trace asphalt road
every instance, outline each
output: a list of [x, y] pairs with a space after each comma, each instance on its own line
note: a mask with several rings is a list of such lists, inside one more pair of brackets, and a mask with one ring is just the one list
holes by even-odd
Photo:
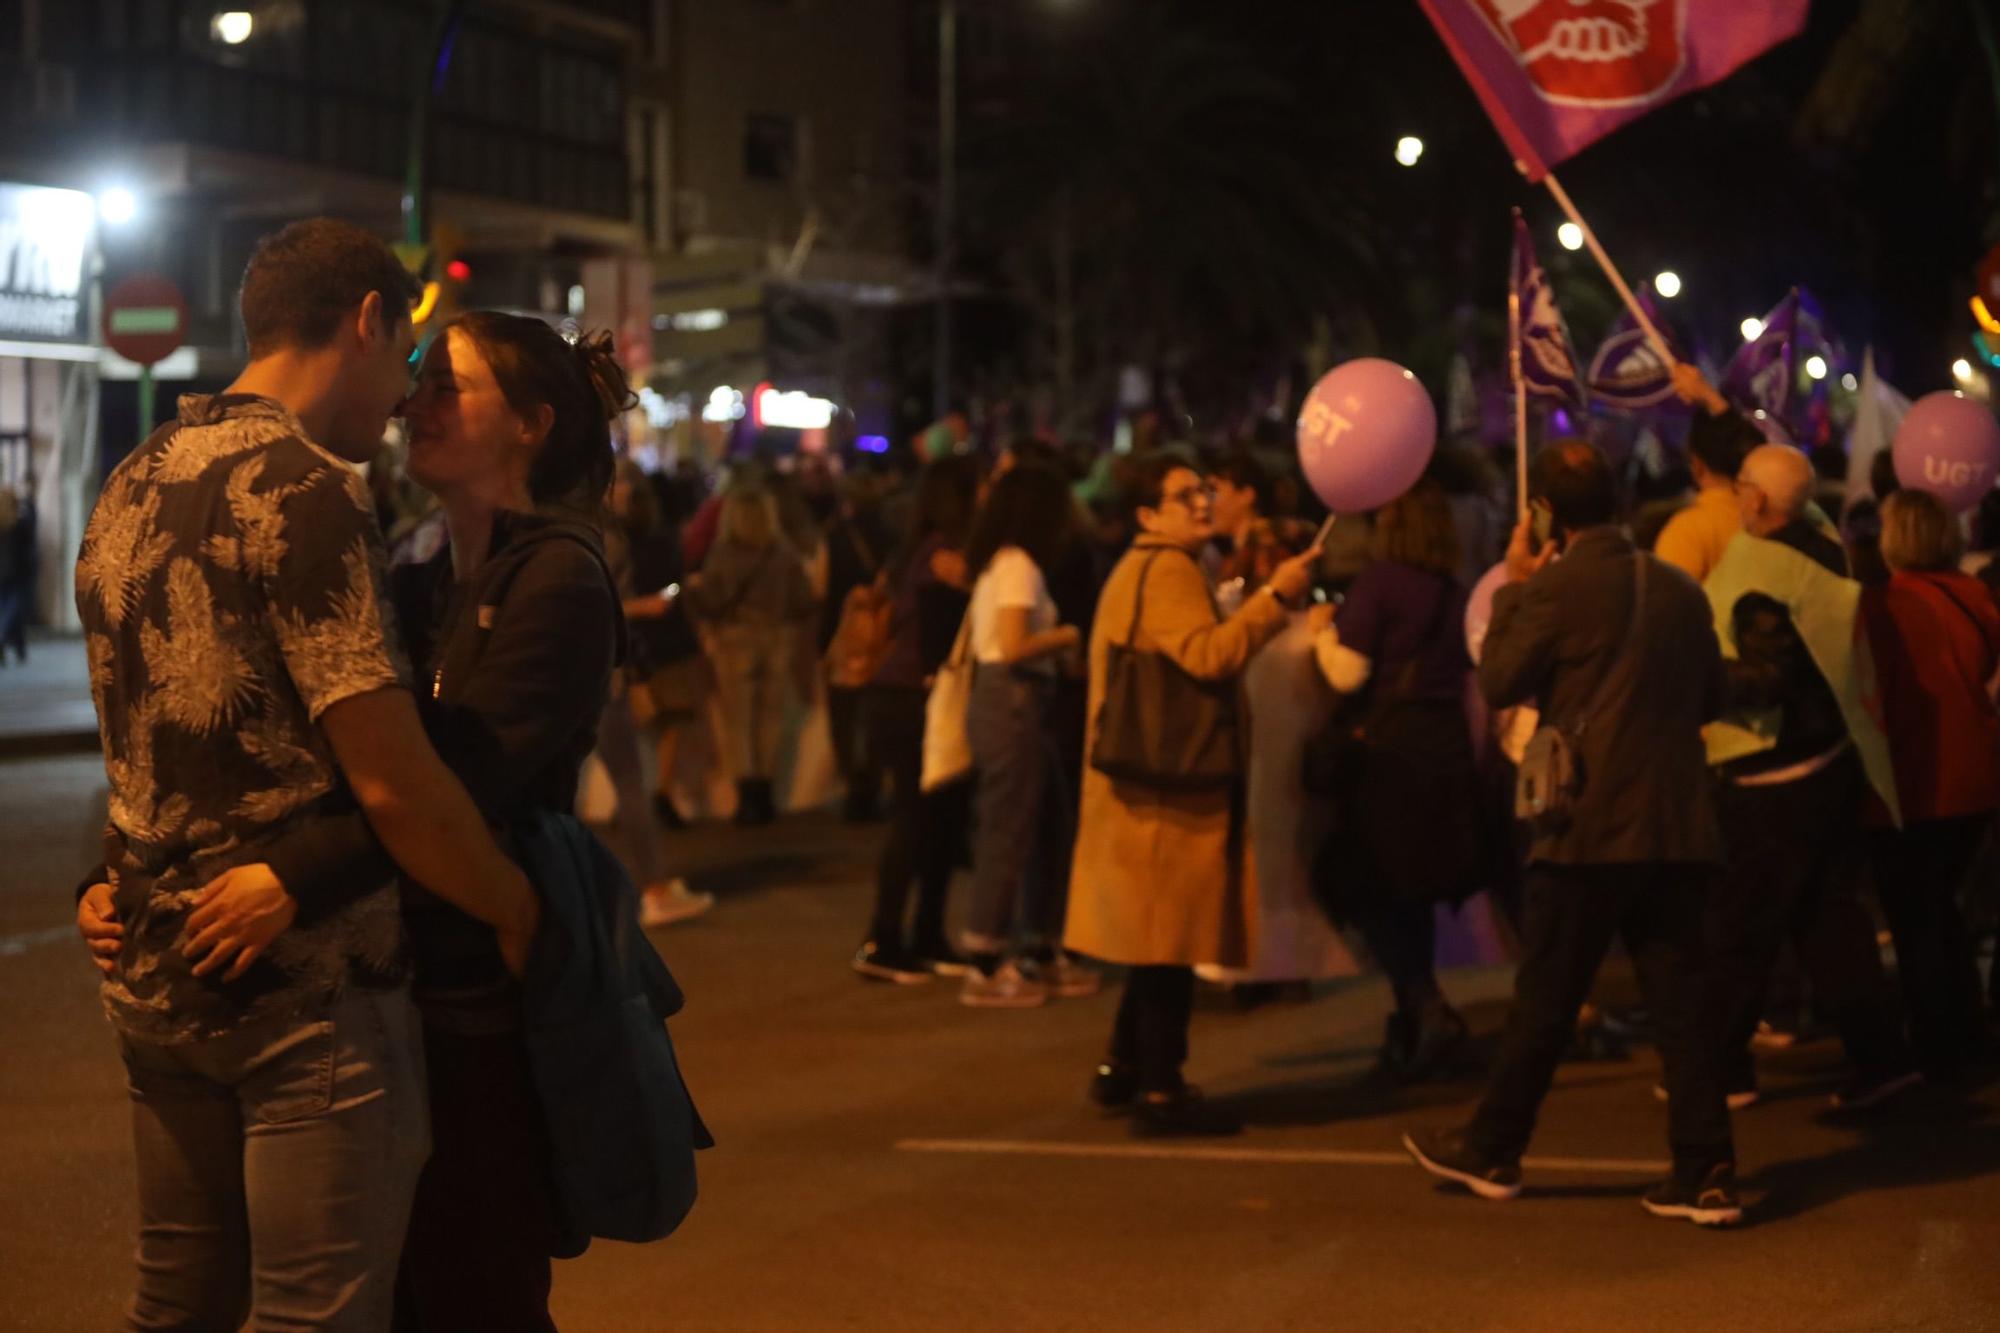
[[[654, 936], [691, 997], [674, 1030], [684, 1066], [721, 1146], [703, 1157], [702, 1201], [678, 1236], [645, 1248], [604, 1243], [557, 1269], [557, 1318], [570, 1331], [902, 1329], [1309, 1330], [2000, 1330], [2000, 1147], [1994, 1091], [1967, 1102], [1923, 1093], [1863, 1127], [1827, 1123], [1819, 1113], [1838, 1074], [1837, 1049], [1813, 1045], [1765, 1062], [1768, 1103], [1736, 1118], [1752, 1223], [1726, 1234], [1648, 1218], [1636, 1200], [1665, 1151], [1652, 1056], [1566, 1067], [1545, 1112], [1523, 1200], [1488, 1205], [1434, 1186], [1397, 1154], [1402, 1127], [1458, 1119], [1477, 1094], [1477, 1078], [1402, 1092], [1366, 1080], [1385, 995], [1373, 979], [1247, 1013], [1206, 1002], [1196, 1018], [1192, 1075], [1251, 1119], [1246, 1135], [1217, 1143], [1139, 1146], [1081, 1099], [1113, 1008], [1112, 994], [1025, 1012], [968, 1012], [943, 985], [905, 990], [861, 984], [844, 966], [864, 913], [874, 833], [807, 818], [749, 838], [718, 829], [669, 838], [670, 855], [723, 900], [710, 918]], [[87, 965], [69, 937], [68, 885], [91, 858], [103, 783], [94, 757], [0, 763], [0, 1246], [0, 1328], [63, 1333], [113, 1329], [128, 1288], [132, 1214], [122, 1078]], [[1446, 980], [1489, 1044], [1504, 1010], [1505, 971], [1492, 968]]]

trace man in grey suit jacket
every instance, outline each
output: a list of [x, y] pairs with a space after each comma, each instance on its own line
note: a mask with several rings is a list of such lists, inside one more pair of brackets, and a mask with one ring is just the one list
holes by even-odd
[[1523, 948], [1508, 1025], [1486, 1095], [1469, 1125], [1460, 1130], [1414, 1131], [1403, 1141], [1421, 1166], [1488, 1199], [1511, 1199], [1520, 1192], [1520, 1160], [1583, 1001], [1614, 935], [1622, 935], [1658, 1024], [1669, 1104], [1673, 1175], [1646, 1194], [1644, 1205], [1654, 1214], [1720, 1226], [1740, 1220], [1730, 1128], [1715, 1043], [1702, 1028], [1703, 905], [1708, 882], [1721, 861], [1721, 842], [1700, 729], [1724, 704], [1723, 668], [1708, 602], [1689, 577], [1636, 548], [1616, 523], [1615, 485], [1606, 459], [1586, 442], [1555, 443], [1537, 458], [1530, 493], [1552, 516], [1555, 541], [1536, 553], [1527, 521], [1517, 530], [1507, 556], [1512, 582], [1498, 592], [1478, 674], [1482, 692], [1495, 708], [1531, 703], [1572, 741], [1580, 783], [1568, 814], [1536, 827], [1524, 889]]

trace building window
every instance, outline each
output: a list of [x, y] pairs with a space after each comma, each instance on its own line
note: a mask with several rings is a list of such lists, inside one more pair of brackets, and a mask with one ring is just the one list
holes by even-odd
[[753, 114], [748, 117], [745, 139], [745, 175], [752, 180], [784, 182], [792, 179], [796, 167], [797, 147], [797, 121], [795, 116], [772, 114]]

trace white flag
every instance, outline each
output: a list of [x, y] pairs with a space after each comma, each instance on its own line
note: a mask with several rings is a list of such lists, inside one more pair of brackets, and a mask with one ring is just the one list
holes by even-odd
[[1877, 376], [1871, 346], [1864, 354], [1863, 370], [1858, 391], [1856, 414], [1848, 439], [1848, 470], [1845, 502], [1850, 506], [1858, 500], [1871, 497], [1870, 476], [1875, 456], [1891, 447], [1897, 430], [1911, 405], [1911, 400]]

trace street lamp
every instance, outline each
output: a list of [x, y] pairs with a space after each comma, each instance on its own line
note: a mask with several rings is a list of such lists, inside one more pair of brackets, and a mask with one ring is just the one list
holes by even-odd
[[1655, 291], [1662, 297], [1669, 299], [1677, 297], [1682, 289], [1682, 282], [1677, 273], [1671, 270], [1665, 270], [1656, 275], [1654, 282]]
[[1962, 384], [1971, 382], [1973, 375], [1973, 368], [1968, 360], [1961, 358], [1954, 361], [1952, 368], [1952, 373], [1955, 380]]
[[1579, 251], [1584, 245], [1584, 235], [1581, 227], [1577, 223], [1567, 221], [1558, 226], [1557, 235], [1560, 244], [1566, 251]]
[[933, 365], [933, 417], [942, 421], [951, 410], [952, 326], [949, 290], [952, 266], [952, 245], [955, 228], [957, 149], [957, 56], [958, 0], [941, 0], [938, 19], [939, 175], [934, 264], [935, 295]]
[[1755, 317], [1747, 317], [1740, 323], [1740, 331], [1745, 341], [1754, 341], [1760, 336], [1764, 328], [1763, 320]]
[[1425, 144], [1420, 138], [1413, 136], [1404, 136], [1398, 140], [1395, 151], [1395, 160], [1404, 167], [1415, 167], [1425, 151]]
[[1812, 355], [1805, 361], [1805, 367], [1808, 377], [1815, 381], [1823, 380], [1828, 374], [1828, 364], [1824, 358], [1818, 355]]
[[113, 186], [102, 191], [97, 197], [97, 208], [100, 219], [109, 226], [122, 226], [134, 220], [138, 211], [137, 197], [130, 189], [120, 186]]
[[1858, 391], [1859, 382], [1856, 376], [1851, 373], [1844, 373], [1841, 378], [1841, 384], [1844, 389], [1850, 392]]
[[211, 38], [226, 45], [240, 45], [249, 39], [254, 29], [254, 18], [251, 12], [241, 10], [216, 12], [211, 21]]

